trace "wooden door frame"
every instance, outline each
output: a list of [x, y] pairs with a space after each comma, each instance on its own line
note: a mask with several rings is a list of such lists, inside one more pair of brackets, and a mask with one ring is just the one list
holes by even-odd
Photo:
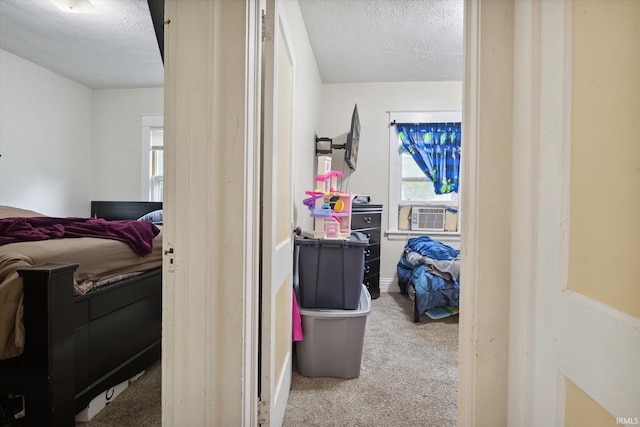
[[465, 285], [461, 287], [460, 304], [458, 422], [459, 426], [507, 425], [508, 375], [510, 264], [512, 226], [511, 222], [512, 176], [520, 172], [512, 164], [511, 144], [512, 138], [514, 1], [465, 0], [464, 45], [465, 64], [463, 89], [463, 131], [465, 147], [462, 158], [461, 185], [463, 193], [460, 209], [465, 213], [461, 218], [461, 273]]
[[257, 426], [259, 234], [260, 202], [260, 71], [261, 15], [257, 2], [248, 0], [212, 2], [166, 0], [165, 15], [165, 202], [163, 287], [162, 424], [167, 425], [224, 425]]
[[[262, 250], [260, 260], [262, 270], [260, 324], [260, 354], [259, 363], [262, 370], [259, 381], [259, 425], [278, 425], [282, 423], [291, 386], [293, 361], [293, 344], [291, 340], [292, 314], [293, 254], [294, 245], [293, 231], [293, 155], [296, 63], [290, 33], [284, 12], [284, 3], [280, 0], [267, 0], [264, 10], [264, 40], [262, 46], [262, 87], [260, 103], [262, 110], [262, 128], [261, 153], [262, 161], [261, 228]], [[287, 191], [290, 204], [286, 206], [286, 214], [277, 203], [282, 191]], [[285, 69], [280, 61], [285, 58], [291, 69]], [[284, 358], [278, 362], [278, 352], [284, 352]], [[282, 165], [279, 161], [288, 158], [287, 165]], [[282, 171], [290, 175], [284, 180]], [[280, 150], [285, 147], [289, 150], [283, 154]], [[288, 99], [283, 97], [283, 91], [289, 95]], [[283, 125], [283, 118], [287, 124], [285, 132]], [[281, 221], [288, 216], [286, 225]], [[282, 296], [287, 299], [283, 307]], [[289, 81], [285, 78], [290, 70]], [[284, 136], [289, 136], [283, 145]], [[288, 181], [288, 186], [283, 186], [284, 181]]]

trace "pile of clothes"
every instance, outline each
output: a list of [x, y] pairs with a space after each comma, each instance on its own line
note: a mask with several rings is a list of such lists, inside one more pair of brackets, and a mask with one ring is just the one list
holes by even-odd
[[443, 243], [426, 236], [421, 236], [409, 239], [397, 265], [400, 291], [404, 294], [408, 293], [408, 286], [414, 287], [416, 303], [419, 317], [423, 315], [429, 310], [444, 307], [459, 307], [460, 256], [460, 252]]

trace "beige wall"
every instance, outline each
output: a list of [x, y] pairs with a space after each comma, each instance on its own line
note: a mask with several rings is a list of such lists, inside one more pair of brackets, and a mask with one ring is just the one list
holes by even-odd
[[612, 1], [575, 1], [573, 12], [573, 101], [571, 171], [571, 212], [569, 288], [636, 317], [640, 317], [640, 192], [640, 117], [640, 44], [640, 2], [633, 0]]
[[619, 426], [615, 418], [599, 405], [581, 389], [568, 379], [566, 379], [565, 386], [565, 427], [608, 427]]

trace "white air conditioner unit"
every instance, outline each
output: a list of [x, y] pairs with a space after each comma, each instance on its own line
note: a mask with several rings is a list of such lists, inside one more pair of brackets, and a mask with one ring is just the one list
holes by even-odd
[[428, 231], [444, 231], [445, 227], [445, 220], [446, 208], [436, 207], [412, 207], [411, 212], [411, 230]]

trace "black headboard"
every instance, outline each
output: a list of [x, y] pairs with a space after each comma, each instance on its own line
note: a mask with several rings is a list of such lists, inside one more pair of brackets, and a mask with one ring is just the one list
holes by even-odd
[[103, 218], [107, 220], [135, 220], [148, 213], [162, 208], [162, 202], [136, 201], [91, 201], [91, 218]]

